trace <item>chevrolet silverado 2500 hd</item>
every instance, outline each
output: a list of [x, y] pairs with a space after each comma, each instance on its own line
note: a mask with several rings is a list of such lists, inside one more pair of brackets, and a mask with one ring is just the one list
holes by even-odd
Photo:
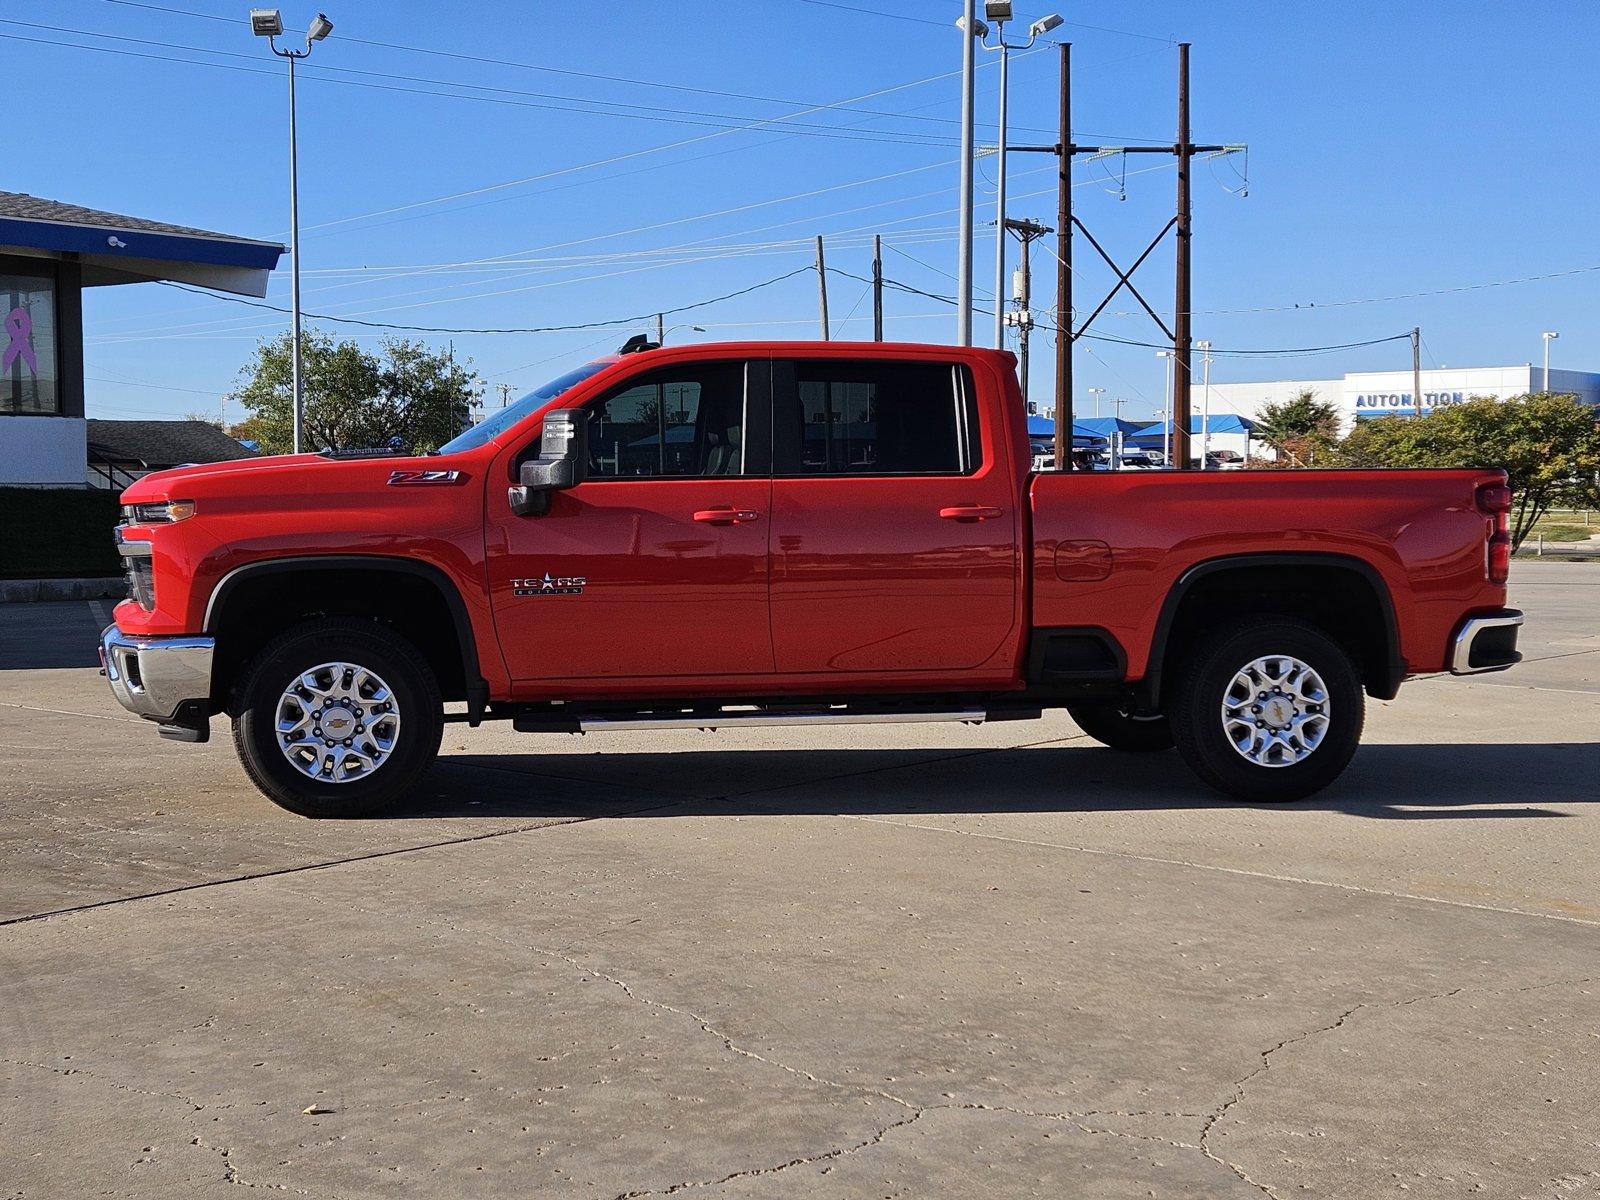
[[1521, 614], [1506, 608], [1508, 486], [1500, 470], [1035, 473], [1011, 356], [975, 348], [837, 343], [653, 346], [579, 367], [424, 457], [296, 455], [161, 471], [130, 486], [117, 536], [132, 590], [101, 639], [102, 660], [115, 698], [177, 740], [205, 741], [212, 716], [227, 714], [245, 771], [266, 796], [299, 814], [335, 816], [382, 812], [412, 787], [436, 756], [444, 720], [510, 719], [520, 731], [571, 731], [1024, 718], [1063, 706], [1090, 737], [1123, 751], [1177, 750], [1205, 783], [1251, 801], [1294, 800], [1329, 784], [1350, 761], [1362, 732], [1364, 696], [1391, 699], [1408, 674], [1493, 671], [1514, 664]]

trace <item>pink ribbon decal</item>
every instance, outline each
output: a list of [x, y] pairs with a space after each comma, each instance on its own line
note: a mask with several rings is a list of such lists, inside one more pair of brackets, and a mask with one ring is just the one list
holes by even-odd
[[32, 375], [37, 378], [38, 367], [35, 352], [31, 343], [32, 331], [31, 316], [26, 309], [19, 307], [12, 310], [5, 318], [4, 325], [9, 341], [0, 360], [0, 371], [8, 371], [19, 356], [26, 363]]

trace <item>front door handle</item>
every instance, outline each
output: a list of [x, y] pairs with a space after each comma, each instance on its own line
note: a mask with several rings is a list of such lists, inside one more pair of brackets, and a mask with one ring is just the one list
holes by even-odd
[[695, 522], [722, 526], [752, 522], [758, 519], [760, 514], [754, 510], [727, 507], [697, 510], [692, 516]]
[[939, 516], [944, 519], [969, 523], [1002, 517], [1002, 509], [995, 506], [967, 505], [943, 507], [939, 511]]

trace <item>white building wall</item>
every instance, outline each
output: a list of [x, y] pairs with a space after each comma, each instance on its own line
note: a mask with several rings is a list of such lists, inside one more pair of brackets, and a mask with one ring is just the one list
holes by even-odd
[[86, 421], [79, 417], [4, 415], [0, 417], [0, 486], [47, 486], [80, 488], [86, 486]]
[[[1210, 390], [1213, 412], [1234, 412], [1253, 420], [1265, 404], [1286, 402], [1308, 388], [1321, 400], [1331, 400], [1339, 407], [1343, 432], [1348, 432], [1359, 419], [1388, 414], [1413, 414], [1413, 372], [1403, 371], [1351, 373], [1338, 379], [1273, 381], [1256, 383], [1213, 383]], [[1432, 369], [1421, 372], [1422, 412], [1480, 397], [1506, 399], [1543, 389], [1543, 368], [1525, 364], [1505, 367]], [[1600, 373], [1554, 369], [1550, 373], [1550, 391], [1571, 393], [1588, 403], [1600, 403]]]

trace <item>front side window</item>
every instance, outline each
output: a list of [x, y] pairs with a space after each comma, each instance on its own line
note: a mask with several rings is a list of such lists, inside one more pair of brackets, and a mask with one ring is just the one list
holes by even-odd
[[964, 368], [950, 364], [818, 360], [793, 363], [793, 399], [779, 416], [780, 473], [791, 475], [952, 475], [970, 473], [979, 464], [978, 440], [969, 379]]
[[0, 274], [0, 414], [53, 415], [60, 412], [57, 352], [55, 281], [50, 276], [10, 273]]
[[712, 362], [667, 368], [632, 383], [591, 406], [588, 411], [589, 479], [607, 479], [736, 476], [746, 474], [746, 368], [743, 362]]

